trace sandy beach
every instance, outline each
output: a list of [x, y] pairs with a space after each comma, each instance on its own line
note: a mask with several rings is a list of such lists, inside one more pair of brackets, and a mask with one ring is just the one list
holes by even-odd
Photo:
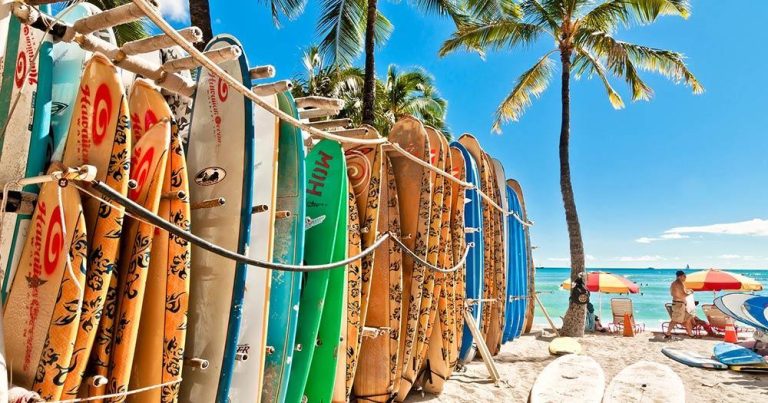
[[[662, 347], [672, 346], [710, 355], [714, 345], [722, 340], [714, 338], [692, 339], [684, 338], [672, 341], [663, 340], [660, 333], [645, 331], [632, 338], [609, 334], [588, 334], [580, 340], [584, 354], [593, 357], [604, 369], [607, 382], [623, 368], [641, 360], [653, 361], [667, 365], [679, 375], [685, 384], [687, 402], [753, 402], [768, 401], [768, 375], [745, 374], [731, 371], [720, 371], [691, 368], [668, 359], [661, 352]], [[555, 359], [547, 350], [548, 344], [553, 338], [549, 332], [538, 329], [512, 342], [506, 344], [495, 359], [503, 384], [497, 387], [490, 382], [484, 363], [478, 360], [467, 366], [466, 371], [457, 373], [447, 382], [444, 392], [437, 396], [412, 392], [406, 402], [488, 402], [492, 401], [527, 402], [530, 390], [537, 376], [545, 366]], [[741, 340], [747, 335], [742, 333]]]

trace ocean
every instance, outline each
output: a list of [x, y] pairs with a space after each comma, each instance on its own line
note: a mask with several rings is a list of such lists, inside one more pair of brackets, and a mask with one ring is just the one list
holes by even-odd
[[[661, 329], [661, 322], [666, 322], [669, 318], [663, 304], [671, 301], [669, 290], [670, 283], [675, 280], [675, 272], [680, 269], [637, 269], [615, 268], [588, 269], [588, 270], [608, 272], [624, 276], [640, 286], [640, 293], [627, 295], [592, 293], [591, 300], [600, 319], [605, 326], [611, 319], [610, 298], [627, 297], [633, 300], [636, 321], [644, 323], [648, 329]], [[567, 311], [569, 292], [560, 288], [561, 283], [570, 276], [570, 268], [537, 268], [535, 277], [536, 289], [540, 293], [539, 298], [556, 325], [561, 326], [562, 322], [561, 318]], [[768, 270], [728, 270], [758, 280], [768, 289]], [[696, 300], [703, 304], [712, 303], [715, 295], [712, 291], [695, 292]], [[546, 325], [546, 320], [540, 308], [536, 305], [534, 323]], [[697, 306], [697, 314], [700, 318], [705, 319], [704, 313]], [[755, 294], [768, 296], [768, 291], [764, 290]], [[691, 273], [698, 270], [691, 269], [686, 272]], [[599, 312], [602, 300], [602, 314]]]

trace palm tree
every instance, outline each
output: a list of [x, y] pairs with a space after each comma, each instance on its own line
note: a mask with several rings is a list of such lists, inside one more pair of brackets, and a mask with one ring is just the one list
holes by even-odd
[[[493, 129], [499, 131], [503, 122], [519, 120], [527, 106], [546, 89], [556, 68], [553, 56], [559, 54], [561, 73], [562, 120], [559, 145], [560, 169], [560, 183], [570, 243], [571, 277], [573, 282], [585, 269], [583, 241], [571, 181], [569, 155], [570, 123], [570, 77], [596, 76], [602, 81], [611, 105], [618, 110], [625, 105], [609, 80], [609, 75], [622, 79], [631, 87], [632, 100], [649, 100], [653, 94], [652, 88], [640, 78], [639, 71], [657, 72], [676, 83], [688, 84], [696, 94], [703, 92], [703, 88], [685, 64], [683, 55], [673, 51], [649, 47], [617, 40], [614, 36], [619, 29], [638, 24], [650, 24], [665, 15], [688, 17], [690, 13], [689, 0], [529, 0], [514, 2], [498, 0], [474, 0], [472, 7], [473, 20], [459, 25], [456, 32], [443, 45], [440, 54], [445, 55], [461, 48], [479, 52], [487, 48], [495, 50], [530, 45], [539, 39], [554, 40], [555, 48], [547, 52], [529, 69], [519, 76], [512, 90], [497, 109]], [[582, 336], [584, 331], [585, 306], [571, 303], [564, 319], [563, 335]]]
[[383, 114], [387, 119], [384, 127], [379, 128], [383, 133], [388, 134], [389, 130], [397, 120], [406, 115], [411, 115], [421, 120], [426, 124], [432, 126], [448, 135], [445, 120], [447, 108], [447, 101], [440, 96], [433, 82], [433, 77], [420, 67], [401, 73], [396, 65], [389, 65], [387, 72], [382, 101]]
[[[355, 58], [363, 51], [365, 55], [365, 75], [364, 80], [362, 118], [364, 123], [375, 124], [376, 83], [375, 64], [375, 45], [384, 43], [393, 29], [391, 23], [378, 10], [378, 0], [323, 0], [321, 16], [318, 25], [318, 31], [323, 38], [321, 44], [321, 50], [329, 56], [332, 64], [342, 67], [350, 65]], [[455, 0], [419, 0], [412, 3], [420, 9], [440, 15], [448, 15], [458, 23], [464, 19], [462, 10]]]

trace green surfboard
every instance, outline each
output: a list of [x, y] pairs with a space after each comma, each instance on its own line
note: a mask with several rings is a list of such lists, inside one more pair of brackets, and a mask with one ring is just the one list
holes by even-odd
[[[324, 264], [333, 261], [335, 256], [336, 235], [339, 223], [342, 208], [346, 203], [346, 165], [342, 149], [338, 143], [327, 140], [323, 140], [316, 144], [306, 158], [306, 225], [304, 258], [306, 265]], [[286, 399], [287, 403], [300, 403], [303, 398], [315, 352], [330, 279], [333, 278], [333, 284], [338, 284], [338, 275], [331, 276], [338, 270], [325, 270], [306, 274], [300, 301], [296, 343]], [[335, 374], [335, 367], [322, 375], [323, 382], [328, 382], [332, 389], [333, 379], [328, 377]], [[324, 326], [324, 331], [328, 331], [329, 326]], [[331, 295], [342, 294], [335, 291]], [[337, 333], [336, 345], [340, 328]], [[337, 302], [331, 301], [332, 305]]]

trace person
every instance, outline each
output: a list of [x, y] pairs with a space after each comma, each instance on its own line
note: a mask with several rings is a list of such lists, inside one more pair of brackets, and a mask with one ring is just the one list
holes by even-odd
[[601, 332], [603, 333], [607, 331], [607, 329], [603, 327], [598, 316], [595, 314], [595, 310], [593, 305], [590, 301], [587, 304], [587, 315], [585, 323], [585, 330], [591, 332]]
[[692, 330], [693, 326], [693, 315], [688, 311], [686, 299], [693, 292], [686, 288], [684, 283], [687, 275], [681, 270], [676, 271], [676, 279], [670, 284], [670, 292], [672, 299], [672, 309], [671, 320], [665, 338], [670, 338], [672, 330], [678, 324], [683, 325], [689, 337], [694, 337]]

